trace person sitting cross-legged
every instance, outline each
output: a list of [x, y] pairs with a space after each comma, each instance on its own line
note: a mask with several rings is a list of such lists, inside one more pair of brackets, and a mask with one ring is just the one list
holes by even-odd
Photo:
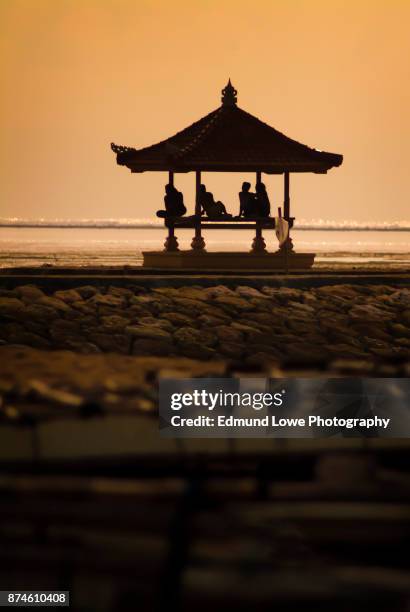
[[171, 217], [179, 217], [184, 215], [187, 211], [183, 200], [183, 196], [182, 192], [178, 191], [172, 184], [167, 184], [165, 187], [165, 194], [164, 198], [165, 210], [160, 210], [156, 212], [157, 216], [162, 218]]
[[201, 212], [204, 212], [208, 218], [213, 219], [219, 219], [225, 217], [232, 217], [227, 212], [225, 207], [223, 203], [219, 201], [215, 201], [212, 193], [207, 191], [205, 184], [200, 185], [199, 201], [201, 208]]

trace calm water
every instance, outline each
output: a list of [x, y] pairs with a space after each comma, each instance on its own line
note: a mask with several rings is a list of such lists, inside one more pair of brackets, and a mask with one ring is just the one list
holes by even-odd
[[[21, 265], [40, 265], [44, 263], [52, 263], [57, 265], [76, 264], [140, 264], [142, 250], [162, 249], [166, 231], [162, 228], [114, 229], [86, 228], [41, 228], [2, 227], [0, 231], [0, 266]], [[376, 261], [383, 259], [389, 254], [397, 254], [397, 260], [410, 262], [410, 231], [340, 231], [318, 230], [293, 230], [292, 236], [296, 251], [318, 252], [317, 260]], [[208, 250], [226, 250], [249, 251], [254, 232], [246, 230], [238, 231], [219, 230], [204, 232]], [[180, 248], [189, 248], [193, 230], [179, 230], [178, 235]], [[277, 250], [277, 241], [273, 231], [264, 233], [268, 250], [273, 251]]]

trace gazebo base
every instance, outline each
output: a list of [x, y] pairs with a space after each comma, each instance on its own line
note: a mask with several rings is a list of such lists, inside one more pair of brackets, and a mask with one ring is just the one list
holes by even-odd
[[145, 251], [143, 255], [143, 266], [148, 268], [165, 269], [221, 270], [283, 270], [308, 269], [312, 267], [315, 257], [315, 253], [290, 253], [287, 258], [283, 252], [271, 253], [225, 252], [177, 251], [172, 252], [162, 251]]

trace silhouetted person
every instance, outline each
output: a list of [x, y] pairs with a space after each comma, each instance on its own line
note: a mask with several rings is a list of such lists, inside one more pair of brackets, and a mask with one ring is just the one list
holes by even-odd
[[242, 190], [239, 194], [240, 205], [239, 216], [249, 217], [253, 217], [257, 216], [256, 205], [256, 194], [250, 191], [251, 184], [248, 182], [243, 182], [242, 186]]
[[219, 201], [215, 201], [212, 193], [207, 191], [205, 184], [200, 184], [199, 202], [201, 207], [201, 211], [205, 212], [208, 218], [217, 219], [228, 215], [225, 207], [223, 203]]
[[157, 211], [157, 216], [162, 218], [167, 217], [178, 217], [183, 216], [186, 212], [186, 208], [184, 204], [182, 192], [178, 191], [173, 185], [167, 184], [165, 187], [165, 191], [166, 193], [164, 197], [165, 210], [161, 210]]
[[266, 191], [266, 186], [261, 182], [256, 183], [256, 202], [257, 216], [262, 217], [270, 217], [270, 203], [268, 195]]

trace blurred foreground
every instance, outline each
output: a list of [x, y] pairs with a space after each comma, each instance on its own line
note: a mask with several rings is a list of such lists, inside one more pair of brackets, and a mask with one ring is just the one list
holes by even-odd
[[0, 291], [0, 361], [0, 453], [0, 556], [2, 589], [71, 590], [71, 609], [80, 611], [229, 609], [299, 611], [364, 611], [408, 612], [410, 608], [410, 577], [407, 540], [410, 534], [409, 441], [335, 437], [319, 440], [203, 439], [161, 439], [158, 434], [157, 383], [160, 376], [362, 376], [401, 377], [409, 375], [410, 293], [404, 284], [330, 284], [307, 288], [260, 286], [141, 286], [138, 282], [112, 285], [102, 282], [61, 289], [57, 277], [53, 283], [5, 286]]

